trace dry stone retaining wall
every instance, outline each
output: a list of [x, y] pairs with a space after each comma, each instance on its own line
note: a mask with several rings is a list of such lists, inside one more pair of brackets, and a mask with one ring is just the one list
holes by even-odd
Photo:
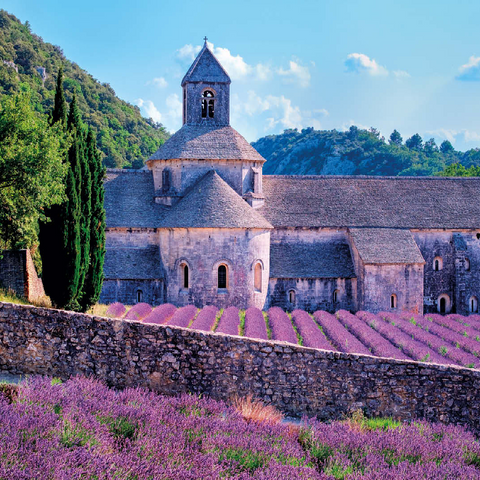
[[467, 369], [323, 351], [286, 344], [142, 323], [108, 319], [56, 310], [0, 303], [0, 371], [11, 374], [42, 374], [67, 378], [73, 375], [94, 375], [114, 387], [141, 386], [166, 394], [196, 392], [226, 401], [236, 394], [242, 396], [250, 393], [276, 406], [288, 415], [297, 416], [304, 414], [322, 419], [341, 418], [344, 414], [360, 408], [370, 415], [392, 416], [402, 419], [420, 418], [466, 425], [478, 433], [480, 429], [480, 371]]

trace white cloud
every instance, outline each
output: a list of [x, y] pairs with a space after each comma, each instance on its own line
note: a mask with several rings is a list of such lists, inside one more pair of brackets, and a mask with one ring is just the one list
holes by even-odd
[[311, 77], [309, 69], [307, 66], [302, 66], [296, 61], [291, 60], [289, 63], [289, 69], [285, 70], [282, 68], [277, 69], [277, 73], [281, 76], [286, 77], [290, 81], [298, 83], [301, 87], [309, 87]]
[[155, 122], [160, 123], [162, 120], [162, 115], [155, 106], [152, 101], [139, 98], [135, 102], [139, 107], [144, 115], [148, 118], [152, 118]]
[[256, 78], [260, 80], [265, 81], [270, 79], [272, 73], [270, 68], [268, 65], [260, 64], [260, 63], [255, 66], [255, 74]]
[[200, 52], [201, 48], [201, 46], [194, 46], [190, 44], [187, 44], [177, 50], [177, 56], [179, 59], [193, 61], [198, 53]]
[[430, 135], [440, 139], [445, 139], [449, 141], [454, 144], [458, 141], [462, 140], [467, 143], [475, 142], [476, 143], [480, 142], [480, 133], [465, 129], [459, 130], [440, 128], [439, 129], [427, 131], [425, 135]]
[[283, 96], [268, 95], [262, 99], [255, 91], [250, 90], [245, 98], [241, 99], [236, 93], [232, 97], [232, 117], [237, 121], [244, 121], [244, 116], [258, 116], [264, 113], [268, 113], [268, 117], [264, 118], [265, 124], [265, 131], [273, 130], [278, 127], [284, 128], [296, 128], [313, 127], [317, 129], [322, 128], [320, 119], [326, 116], [330, 113], [325, 109], [315, 109], [311, 111], [303, 111], [297, 106], [293, 105], [291, 100]]
[[412, 76], [407, 72], [402, 70], [398, 70], [392, 72], [395, 77], [399, 79], [406, 78], [408, 78]]
[[459, 70], [460, 72], [456, 79], [464, 81], [480, 81], [480, 57], [476, 57], [472, 55], [469, 59], [468, 63], [461, 66]]
[[378, 64], [375, 60], [368, 57], [367, 55], [359, 53], [350, 53], [344, 63], [348, 71], [358, 73], [365, 72], [373, 76], [383, 76], [388, 75], [388, 70], [384, 67]]
[[157, 77], [152, 80], [147, 82], [147, 85], [153, 85], [159, 88], [165, 88], [168, 86], [168, 82], [166, 81], [164, 77]]
[[350, 120], [348, 121], [343, 123], [341, 127], [340, 128], [341, 131], [347, 131], [349, 130], [351, 126], [355, 126], [362, 130], [370, 130], [370, 128], [372, 128], [367, 126], [354, 121], [355, 120]]

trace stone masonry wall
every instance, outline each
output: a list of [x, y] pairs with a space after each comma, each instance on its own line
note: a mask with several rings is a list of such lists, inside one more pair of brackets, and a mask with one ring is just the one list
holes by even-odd
[[228, 400], [235, 394], [242, 396], [250, 393], [276, 406], [288, 415], [299, 416], [304, 414], [322, 419], [341, 418], [345, 413], [361, 408], [369, 415], [393, 416], [401, 419], [424, 418], [436, 421], [466, 425], [480, 433], [480, 371], [461, 368], [323, 351], [278, 342], [264, 341], [135, 322], [106, 319], [56, 310], [0, 303], [0, 370], [14, 374], [40, 374], [57, 376], [65, 379], [73, 375], [94, 375], [114, 387], [141, 386], [166, 394], [197, 392], [217, 399]]
[[29, 251], [24, 249], [16, 251], [0, 251], [0, 288], [9, 289], [15, 291], [18, 296], [23, 297], [31, 301], [33, 301], [41, 297], [45, 296], [42, 280], [38, 276]]

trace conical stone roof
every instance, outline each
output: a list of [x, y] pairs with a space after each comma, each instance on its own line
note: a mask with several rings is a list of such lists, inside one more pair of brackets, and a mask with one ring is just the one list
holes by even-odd
[[231, 84], [230, 77], [208, 47], [207, 42], [206, 41], [202, 49], [199, 53], [184, 77], [181, 84], [182, 87], [189, 82], [223, 83]]
[[148, 160], [191, 159], [238, 160], [250, 160], [257, 161], [262, 163], [266, 161], [236, 130], [229, 126], [195, 126], [186, 124], [164, 143]]
[[249, 205], [212, 169], [204, 175], [176, 205], [172, 207], [163, 220], [161, 226], [165, 228], [250, 228], [269, 229], [273, 228], [271, 224]]

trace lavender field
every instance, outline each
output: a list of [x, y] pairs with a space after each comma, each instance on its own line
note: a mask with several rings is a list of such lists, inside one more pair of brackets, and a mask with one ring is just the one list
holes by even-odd
[[381, 312], [377, 314], [358, 312], [354, 315], [342, 309], [334, 314], [318, 311], [311, 315], [302, 310], [295, 310], [290, 314], [277, 307], [272, 307], [265, 313], [255, 307], [242, 311], [233, 306], [221, 311], [212, 306], [199, 309], [191, 305], [179, 308], [169, 304], [164, 304], [152, 309], [148, 304], [137, 304], [125, 314], [126, 308], [119, 303], [110, 305], [107, 315], [113, 318], [124, 318], [143, 322], [177, 326], [232, 335], [241, 335], [252, 338], [282, 341], [320, 349], [350, 353], [459, 366], [480, 369], [480, 315], [471, 315], [467, 317], [454, 314], [443, 316], [435, 314], [420, 315], [404, 313]]
[[224, 403], [192, 395], [165, 397], [140, 389], [128, 389], [117, 392], [92, 379], [75, 378], [63, 383], [54, 379], [36, 377], [22, 385], [15, 396], [6, 388], [8, 395], [0, 394], [0, 478], [7, 480], [196, 480], [200, 479], [277, 480], [305, 479], [314, 480], [416, 480], [420, 479], [437, 480], [454, 479], [471, 480], [480, 478], [480, 443], [464, 428], [423, 422], [404, 424], [388, 419], [365, 419], [362, 415], [327, 424], [305, 419], [300, 426], [272, 421], [246, 421], [239, 411]]

